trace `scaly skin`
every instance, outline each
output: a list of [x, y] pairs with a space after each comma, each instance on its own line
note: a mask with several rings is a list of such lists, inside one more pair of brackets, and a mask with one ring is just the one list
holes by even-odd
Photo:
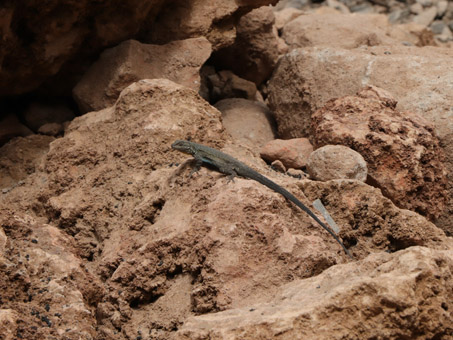
[[196, 170], [198, 170], [202, 164], [208, 164], [215, 167], [222, 173], [226, 174], [231, 179], [238, 175], [247, 178], [254, 180], [266, 186], [272, 190], [282, 195], [308, 214], [311, 217], [328, 232], [329, 232], [342, 247], [346, 254], [351, 258], [353, 257], [336, 234], [327, 226], [306, 206], [301, 202], [292, 194], [282, 187], [236, 159], [216, 149], [193, 142], [182, 140], [177, 140], [172, 144], [172, 148], [182, 152], [193, 156], [196, 162]]

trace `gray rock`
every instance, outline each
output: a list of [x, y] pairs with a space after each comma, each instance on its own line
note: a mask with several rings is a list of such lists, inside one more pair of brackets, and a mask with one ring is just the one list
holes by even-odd
[[307, 170], [311, 177], [317, 180], [326, 181], [334, 179], [353, 179], [365, 182], [367, 177], [367, 164], [363, 157], [357, 152], [343, 145], [326, 145], [314, 151], [310, 156], [307, 163]]

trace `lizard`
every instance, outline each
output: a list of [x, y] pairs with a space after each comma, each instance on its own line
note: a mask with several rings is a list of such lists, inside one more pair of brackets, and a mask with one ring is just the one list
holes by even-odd
[[218, 150], [201, 144], [185, 140], [177, 140], [170, 146], [174, 149], [193, 156], [195, 160], [195, 166], [192, 173], [198, 171], [203, 164], [210, 165], [218, 169], [218, 171], [229, 176], [229, 180], [233, 180], [234, 177], [239, 176], [257, 181], [272, 190], [280, 194], [293, 203], [305, 212], [311, 217], [323, 228], [338, 242], [349, 257], [353, 258], [349, 251], [337, 235], [314, 214], [311, 210], [292, 194], [284, 188], [274, 182], [233, 157]]

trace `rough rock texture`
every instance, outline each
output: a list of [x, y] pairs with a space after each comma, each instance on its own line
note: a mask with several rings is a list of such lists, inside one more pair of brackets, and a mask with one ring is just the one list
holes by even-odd
[[384, 195], [390, 198], [398, 206], [418, 212], [433, 220], [443, 212], [447, 198], [446, 183], [447, 183], [443, 152], [434, 133], [432, 125], [422, 118], [411, 112], [402, 112], [395, 109], [396, 102], [387, 91], [374, 87], [367, 87], [354, 96], [348, 96], [329, 101], [323, 108], [315, 112], [312, 117], [313, 134], [311, 139], [314, 146], [318, 147], [328, 144], [336, 144], [345, 145], [359, 152], [367, 162], [370, 182], [382, 189]]
[[226, 49], [219, 50], [213, 57], [216, 64], [226, 69], [231, 69], [234, 73], [243, 78], [252, 81], [258, 85], [269, 78], [277, 62], [279, 53], [278, 46], [278, 36], [273, 29], [275, 19], [273, 10], [269, 7], [264, 6], [254, 10], [241, 17], [236, 27], [237, 31], [237, 36], [234, 44]]
[[305, 167], [309, 156], [313, 152], [313, 148], [310, 142], [307, 138], [297, 138], [293, 139], [287, 140], [276, 139], [271, 141], [261, 148], [260, 153], [262, 158], [269, 162], [273, 162], [276, 160], [280, 160], [286, 168], [290, 168], [299, 169]]
[[[318, 46], [325, 46], [350, 49], [365, 45], [369, 46], [382, 45], [397, 44], [398, 41], [389, 37], [390, 26], [386, 16], [373, 14], [365, 15], [357, 14], [355, 15], [334, 13], [316, 13], [308, 14], [299, 16], [295, 19], [288, 22], [282, 29], [282, 37], [291, 50], [299, 47]], [[327, 21], [330, 24], [326, 25]]]
[[[142, 338], [169, 339], [188, 317], [233, 308], [240, 308], [267, 301], [277, 294], [282, 284], [316, 275], [331, 266], [349, 261], [333, 238], [302, 212], [276, 193], [254, 181], [238, 178], [229, 183], [223, 175], [205, 168], [190, 177], [189, 163], [179, 164], [187, 157], [169, 148], [174, 139], [187, 138], [216, 147], [243, 161], [285, 187], [307, 204], [319, 197], [340, 228], [339, 233], [357, 260], [382, 249], [391, 252], [417, 245], [438, 249], [452, 247], [443, 232], [418, 214], [397, 208], [376, 189], [357, 181], [336, 181], [322, 182], [302, 181], [271, 171], [253, 150], [226, 143], [227, 137], [222, 127], [220, 113], [192, 90], [166, 80], [142, 80], [124, 89], [114, 106], [76, 118], [67, 129], [65, 136], [52, 142], [49, 151], [39, 167], [19, 185], [0, 196], [0, 225], [7, 238], [1, 267], [2, 309], [12, 309], [20, 315], [20, 323], [10, 327], [16, 338], [41, 339], [48, 337], [78, 339], [81, 335], [88, 339], [131, 339]], [[440, 277], [432, 284], [442, 284]]]
[[205, 36], [216, 49], [232, 44], [236, 35], [235, 24], [244, 13], [258, 7], [277, 2], [274, 0], [247, 0], [243, 1], [225, 0], [208, 1], [190, 0], [167, 1], [163, 0], [93, 1], [83, 0], [74, 2], [70, 0], [57, 0], [50, 3], [37, 1], [27, 2], [8, 1], [0, 5], [0, 77], [0, 96], [26, 93], [35, 89], [42, 84], [45, 90], [52, 93], [57, 92], [67, 94], [79, 78], [79, 76], [102, 50], [128, 39], [140, 38], [142, 42], [164, 44], [172, 41]]
[[394, 254], [379, 253], [371, 255], [359, 263], [341, 265], [330, 268], [316, 277], [296, 281], [284, 286], [279, 294], [265, 303], [258, 304], [214, 314], [192, 317], [183, 326], [175, 339], [333, 339], [445, 339], [451, 338], [453, 331], [453, 284], [453, 250], [441, 251], [420, 247], [413, 247]]
[[56, 74], [65, 66], [79, 64], [81, 58], [87, 60], [87, 54], [91, 53], [95, 55], [105, 47], [113, 45], [136, 34], [145, 21], [153, 20], [164, 0], [94, 1], [81, 0], [83, 1], [58, 0], [47, 3], [36, 1], [27, 3], [11, 1], [1, 6], [1, 23], [0, 27], [2, 39], [0, 51], [0, 95], [24, 93], [34, 89], [50, 77]]
[[98, 61], [94, 63], [73, 90], [74, 98], [77, 102], [82, 112], [101, 110], [114, 104], [122, 90], [132, 83], [141, 79], [148, 79], [165, 78], [198, 91], [200, 87], [200, 78], [199, 71], [204, 62], [208, 59], [211, 53], [211, 45], [204, 37], [178, 41], [174, 41], [165, 45], [157, 45], [143, 44], [134, 40], [128, 40], [113, 48], [105, 50]]
[[5, 145], [0, 150], [0, 188], [5, 190], [19, 184], [19, 181], [23, 180], [29, 175], [35, 172], [46, 155], [49, 149], [49, 145], [54, 139], [53, 137], [38, 135], [32, 135], [25, 138], [15, 138]]
[[269, 107], [275, 114], [280, 136], [284, 138], [304, 137], [309, 134], [311, 114], [324, 105], [329, 99], [354, 94], [365, 85], [371, 84], [389, 91], [398, 101], [397, 109], [416, 113], [433, 123], [435, 131], [446, 156], [446, 163], [449, 178], [447, 186], [449, 201], [444, 212], [435, 223], [453, 235], [453, 220], [451, 216], [453, 209], [453, 125], [451, 106], [453, 99], [453, 93], [450, 89], [450, 85], [453, 81], [453, 72], [444, 66], [452, 63], [453, 53], [451, 49], [427, 47], [422, 48], [410, 47], [377, 46], [350, 50], [314, 47], [294, 50], [282, 58], [269, 84]]
[[0, 259], [0, 288], [2, 292], [1, 300], [2, 308], [13, 310], [18, 315], [16, 323], [12, 323], [10, 329], [14, 334], [14, 339], [43, 339], [51, 336], [60, 338], [63, 333], [66, 339], [93, 339], [96, 332], [93, 326], [95, 322], [95, 306], [101, 300], [104, 293], [100, 280], [86, 271], [83, 261], [77, 254], [73, 238], [54, 226], [38, 223], [28, 215], [2, 207], [0, 222], [8, 238], [5, 248]]
[[307, 171], [313, 179], [324, 181], [335, 179], [353, 179], [365, 182], [367, 178], [367, 165], [363, 157], [357, 152], [349, 148], [342, 145], [326, 145], [317, 149], [313, 152], [310, 155], [307, 162]]
[[240, 98], [223, 99], [214, 105], [222, 114], [222, 122], [225, 129], [233, 138], [239, 144], [248, 146], [252, 148], [259, 148], [271, 140], [275, 139], [275, 123], [269, 110], [265, 104]]
[[207, 2], [202, 0], [177, 0], [169, 2], [159, 14], [159, 16], [149, 31], [151, 40], [158, 43], [167, 43], [176, 39], [186, 39], [192, 37], [204, 36], [212, 43], [214, 51], [230, 45], [234, 42], [236, 36], [236, 31], [235, 22], [246, 12], [255, 8], [271, 4], [275, 4], [278, 0], [243, 0], [239, 1], [231, 0], [216, 0]]

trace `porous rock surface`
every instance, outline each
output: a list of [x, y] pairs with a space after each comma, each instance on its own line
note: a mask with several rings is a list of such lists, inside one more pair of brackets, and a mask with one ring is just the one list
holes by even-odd
[[382, 190], [385, 196], [389, 197], [398, 206], [418, 212], [433, 220], [443, 212], [447, 198], [446, 185], [447, 181], [444, 163], [444, 154], [434, 133], [433, 126], [421, 117], [411, 112], [402, 112], [395, 109], [397, 103], [387, 91], [374, 87], [366, 87], [355, 96], [348, 96], [331, 100], [321, 109], [315, 112], [312, 117], [313, 134], [310, 138], [316, 148], [328, 144], [338, 144], [347, 146], [361, 154], [368, 164], [368, 172], [371, 182]]
[[189, 163], [171, 166], [187, 157], [169, 148], [174, 139], [189, 138], [221, 149], [253, 167], [291, 191], [306, 204], [319, 197], [339, 226], [341, 236], [357, 260], [382, 250], [393, 252], [396, 259], [400, 256], [398, 250], [417, 245], [441, 250], [453, 247], [442, 231], [418, 214], [397, 208], [376, 189], [357, 181], [314, 182], [297, 180], [270, 170], [258, 157], [257, 151], [229, 144], [220, 121], [220, 114], [193, 91], [167, 80], [142, 80], [124, 89], [114, 106], [78, 117], [68, 128], [65, 136], [54, 141], [42, 162], [20, 185], [3, 194], [0, 202], [1, 226], [7, 236], [1, 264], [2, 309], [18, 311], [21, 323], [4, 322], [9, 331], [29, 339], [41, 339], [47, 336], [70, 339], [131, 339], [140, 336], [170, 339], [189, 317], [234, 308], [241, 308], [268, 301], [279, 292], [282, 284], [320, 274], [324, 269], [349, 261], [335, 240], [304, 213], [276, 193], [254, 181], [238, 178], [230, 184], [223, 175], [204, 168], [190, 177]]
[[[266, 302], [219, 313], [190, 318], [179, 331], [176, 339], [255, 339], [259, 338], [274, 339], [360, 339], [383, 338], [387, 339], [408, 338], [412, 339], [447, 338], [452, 334], [453, 328], [451, 305], [453, 294], [452, 280], [453, 256], [452, 250], [442, 251], [434, 250], [423, 247], [412, 247], [397, 254], [378, 253], [369, 256], [359, 263], [339, 265], [328, 269], [318, 276], [303, 280], [297, 280], [282, 287], [279, 294]], [[438, 280], [442, 281], [440, 285], [433, 283]]]

